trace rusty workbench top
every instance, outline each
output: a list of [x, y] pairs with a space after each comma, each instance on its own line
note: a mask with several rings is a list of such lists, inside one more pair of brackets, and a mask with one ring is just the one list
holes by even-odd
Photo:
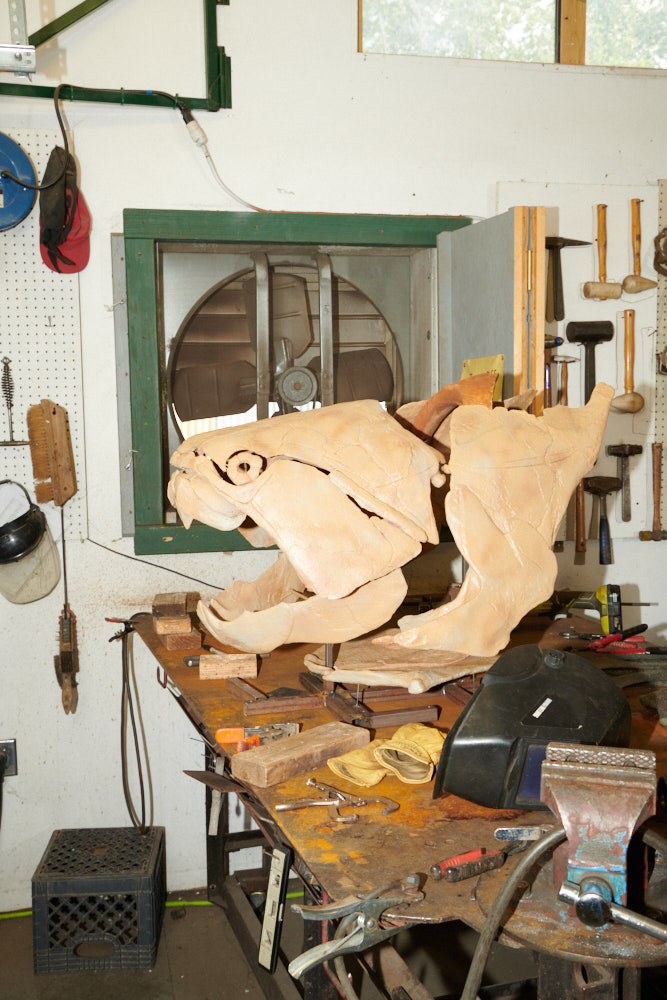
[[[360, 788], [335, 776], [326, 766], [268, 788], [250, 788], [250, 793], [268, 812], [276, 826], [330, 898], [338, 900], [355, 892], [369, 891], [412, 872], [428, 873], [430, 866], [441, 859], [477, 847], [498, 848], [493, 835], [497, 825], [548, 824], [554, 820], [551, 813], [488, 809], [453, 795], [432, 799], [432, 783], [410, 786], [389, 775], [370, 791], [400, 802], [398, 811], [382, 817], [379, 805], [363, 807], [355, 824], [334, 823], [323, 808], [276, 813], [275, 806], [284, 801], [311, 796], [305, 780], [310, 776], [357, 794]], [[184, 651], [168, 651], [154, 632], [150, 615], [137, 619], [136, 630], [181, 693], [193, 723], [204, 726], [212, 742], [216, 728], [234, 725], [258, 725], [280, 721], [298, 721], [304, 730], [334, 720], [324, 705], [282, 717], [275, 714], [243, 716], [243, 702], [221, 681], [199, 679], [197, 669], [184, 665]], [[435, 923], [458, 919], [480, 930], [490, 901], [517, 860], [510, 856], [503, 869], [458, 883], [427, 881], [425, 900], [402, 910], [409, 919]], [[297, 688], [305, 654], [314, 646], [297, 645], [280, 648], [262, 660], [254, 686], [265, 692], [284, 686]], [[652, 749], [658, 754], [660, 774], [667, 774], [667, 731], [641, 706], [635, 693], [629, 695], [633, 714], [633, 746]], [[411, 698], [410, 704], [436, 704], [441, 708], [437, 728], [448, 730], [461, 709], [437, 689]], [[558, 631], [551, 622], [528, 626], [517, 641], [556, 645]], [[578, 954], [600, 957], [600, 934], [583, 928], [578, 941]], [[514, 929], [514, 940], [539, 948], [540, 919], [534, 933], [519, 920]], [[666, 961], [665, 946], [657, 943], [641, 964], [660, 964]], [[614, 927], [605, 934], [604, 960], [613, 961]], [[391, 736], [396, 727], [376, 731], [379, 738]], [[394, 701], [384, 701], [375, 707], [382, 710], [394, 707]], [[367, 700], [373, 708], [372, 689], [367, 691]]]

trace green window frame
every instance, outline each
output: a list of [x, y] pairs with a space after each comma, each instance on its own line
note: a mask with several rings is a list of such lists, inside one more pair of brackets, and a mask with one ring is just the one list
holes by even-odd
[[161, 243], [198, 244], [254, 244], [423, 249], [435, 248], [438, 234], [471, 225], [471, 218], [463, 216], [390, 216], [278, 213], [265, 212], [253, 213], [125, 209], [124, 232], [134, 490], [135, 554], [148, 554], [248, 550], [253, 548], [237, 531], [222, 532], [195, 521], [187, 532], [182, 524], [166, 522], [166, 483], [170, 472], [164, 461], [164, 416], [160, 350], [159, 249]]

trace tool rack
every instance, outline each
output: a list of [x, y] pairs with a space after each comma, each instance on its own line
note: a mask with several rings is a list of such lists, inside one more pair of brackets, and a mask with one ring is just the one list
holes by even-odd
[[[407, 785], [388, 775], [377, 791], [401, 803], [399, 810], [386, 816], [365, 813], [357, 824], [334, 824], [323, 809], [321, 818], [312, 810], [281, 812], [275, 808], [282, 802], [303, 796], [307, 790], [305, 774], [268, 788], [240, 787], [238, 797], [260, 829], [229, 834], [227, 824], [227, 796], [223, 795], [217, 834], [207, 834], [208, 893], [211, 901], [225, 907], [240, 943], [267, 997], [294, 999], [302, 994], [281, 964], [273, 976], [257, 965], [260, 923], [248, 897], [265, 887], [270, 857], [267, 851], [262, 870], [229, 875], [230, 853], [253, 845], [288, 846], [293, 852], [293, 869], [305, 889], [305, 902], [316, 904], [370, 891], [410, 872], [427, 872], [434, 861], [480, 844], [493, 845], [495, 827], [509, 822], [532, 825], [555, 821], [551, 813], [487, 809], [452, 795], [433, 800], [431, 785]], [[514, 912], [506, 922], [500, 939], [539, 952], [540, 980], [559, 982], [564, 1000], [577, 996], [567, 985], [573, 960], [603, 969], [611, 981], [620, 966], [626, 979], [639, 978], [639, 966], [667, 964], [667, 946], [658, 941], [633, 938], [631, 933], [613, 925], [603, 935], [567, 919], [567, 907], [555, 901], [555, 917], [546, 929], [538, 911]], [[167, 675], [172, 692], [207, 744], [207, 768], [230, 777], [229, 758], [215, 743], [215, 730], [243, 719], [243, 702], [220, 681], [200, 681], [197, 672], [184, 665], [181, 654], [164, 649], [153, 631], [149, 615], [137, 620], [136, 629]], [[425, 898], [416, 907], [397, 906], [383, 918], [409, 926], [460, 921], [479, 931], [494, 897], [521, 855], [513, 855], [502, 869], [487, 872], [477, 880], [457, 882], [427, 881]], [[283, 685], [293, 687], [309, 647], [295, 646], [277, 649], [262, 664], [257, 684], [268, 691]], [[427, 1000], [429, 995], [388, 941], [383, 942], [377, 962], [388, 994], [400, 985], [411, 1000]], [[667, 775], [667, 739], [646, 713], [642, 714], [638, 700], [633, 713], [633, 745], [656, 751], [659, 775]], [[339, 996], [321, 965], [301, 979], [306, 1000], [326, 1000]], [[416, 697], [417, 702], [440, 705], [439, 728], [447, 729], [460, 711], [460, 703], [433, 691]], [[516, 641], [555, 645], [563, 623], [540, 621], [537, 632], [519, 632]], [[324, 706], [301, 711], [299, 719], [304, 729], [332, 721]], [[313, 920], [304, 922], [304, 950], [322, 941], [323, 924]], [[326, 766], [310, 773], [322, 782], [332, 778]], [[538, 900], [550, 891], [547, 880], [534, 891]], [[207, 787], [207, 830], [214, 793]], [[252, 722], [270, 723], [279, 717], [269, 714]], [[379, 737], [393, 733], [378, 730]]]

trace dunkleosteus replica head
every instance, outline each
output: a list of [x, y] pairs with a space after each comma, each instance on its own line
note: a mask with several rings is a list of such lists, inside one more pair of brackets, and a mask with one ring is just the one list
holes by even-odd
[[438, 533], [432, 505], [432, 486], [443, 485], [440, 453], [405, 429], [374, 400], [363, 400], [274, 417], [239, 427], [204, 433], [185, 440], [171, 459], [177, 470], [169, 483], [169, 496], [187, 528], [194, 518], [222, 530], [240, 529], [253, 544], [277, 544], [284, 554], [254, 585], [234, 584], [211, 602], [211, 608], [199, 604], [198, 615], [216, 638], [247, 651], [266, 652], [287, 641], [338, 642], [358, 636], [386, 622], [404, 598], [407, 589], [400, 567], [420, 553], [425, 543], [437, 543]]
[[[198, 611], [203, 624], [220, 640], [245, 651], [266, 652], [287, 642], [338, 643], [364, 635], [388, 621], [404, 599], [407, 586], [400, 568], [439, 537], [433, 511], [433, 487], [448, 486], [444, 509], [450, 531], [469, 569], [456, 599], [422, 615], [400, 618], [398, 633], [376, 637], [375, 643], [442, 650], [446, 659], [493, 656], [508, 643], [511, 631], [526, 613], [552, 594], [558, 567], [551, 547], [576, 483], [595, 465], [614, 389], [598, 384], [585, 408], [552, 407], [539, 416], [516, 410], [475, 401], [473, 378], [443, 389], [431, 400], [404, 408], [399, 414], [421, 437], [385, 412], [376, 401], [356, 401], [196, 436], [185, 441], [171, 459], [178, 470], [172, 477], [168, 494], [187, 527], [194, 518], [226, 531], [237, 527], [255, 545], [277, 544], [284, 555], [252, 585], [237, 581]], [[439, 443], [440, 451], [421, 438]]]

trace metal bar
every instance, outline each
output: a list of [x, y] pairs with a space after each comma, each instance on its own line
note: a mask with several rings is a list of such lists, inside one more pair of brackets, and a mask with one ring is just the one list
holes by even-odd
[[[74, 87], [70, 88], [64, 87], [61, 91], [61, 98], [84, 102], [165, 107], [170, 106], [166, 99], [149, 91], [139, 94], [131, 94], [122, 89], [116, 90], [103, 90], [92, 88]], [[0, 83], [0, 94], [11, 96], [17, 96], [53, 99], [55, 88], [46, 86]], [[179, 96], [179, 99], [191, 109], [219, 110], [215, 107], [211, 107], [207, 99]]]
[[257, 419], [264, 419], [269, 417], [269, 409], [271, 381], [270, 358], [270, 320], [269, 297], [269, 277], [268, 258], [265, 253], [258, 252], [253, 255], [255, 267], [256, 289], [256, 337]]
[[41, 28], [29, 36], [29, 42], [36, 47], [41, 45], [103, 5], [109, 0], [85, 0], [67, 12]]
[[317, 259], [319, 287], [320, 367], [320, 397], [322, 406], [327, 406], [334, 403], [334, 364], [333, 331], [332, 275], [331, 261], [328, 254], [318, 253]]
[[12, 43], [16, 45], [24, 45], [28, 44], [25, 10], [25, 4], [24, 0], [9, 0], [10, 29], [11, 39]]
[[231, 876], [224, 880], [222, 887], [225, 908], [236, 938], [250, 965], [252, 972], [267, 1000], [302, 1000], [300, 992], [282, 964], [279, 964], [273, 976], [257, 964], [257, 959], [261, 927], [256, 913], [235, 878]]

